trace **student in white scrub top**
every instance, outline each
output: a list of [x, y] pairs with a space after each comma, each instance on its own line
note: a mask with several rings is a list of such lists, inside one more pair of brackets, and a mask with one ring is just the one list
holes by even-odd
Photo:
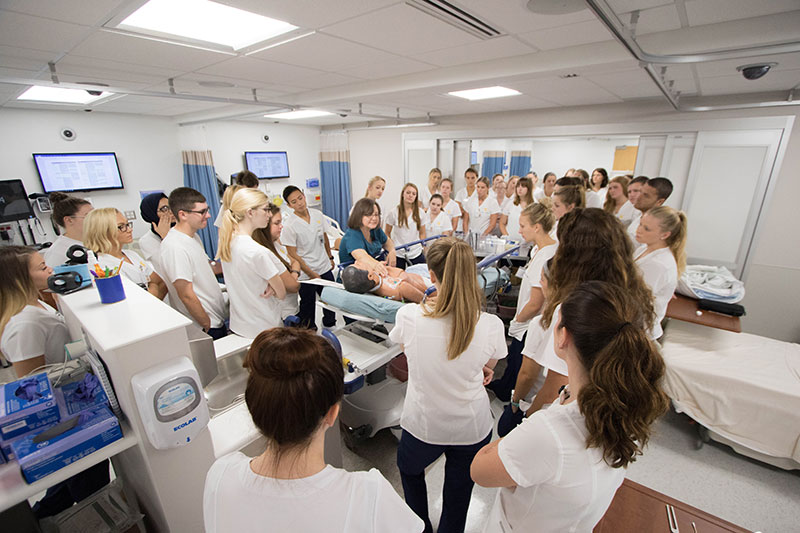
[[468, 223], [466, 209], [467, 202], [476, 196], [476, 185], [478, 178], [478, 174], [476, 170], [470, 167], [465, 170], [464, 176], [466, 184], [466, 188], [459, 190], [456, 194], [455, 199], [458, 203], [461, 209], [462, 215], [462, 227], [465, 234], [468, 232]]
[[[381, 213], [381, 222], [380, 226], [382, 227], [387, 211], [383, 206], [381, 199], [385, 191], [386, 185], [385, 179], [379, 176], [374, 176], [368, 183], [367, 189], [363, 198], [368, 198], [374, 200], [378, 206]], [[348, 215], [352, 214], [356, 202], [355, 200]]]
[[439, 189], [442, 179], [442, 172], [437, 168], [432, 168], [429, 173], [427, 185], [420, 188], [419, 195], [420, 203], [423, 209], [428, 210], [431, 197], [435, 194], [439, 194]]
[[116, 208], [101, 208], [93, 210], [86, 218], [84, 225], [84, 240], [86, 248], [95, 254], [97, 262], [102, 269], [114, 270], [119, 269], [120, 274], [132, 281], [158, 298], [163, 299], [167, 293], [167, 286], [150, 264], [132, 250], [124, 250], [123, 246], [133, 243], [132, 225]]
[[503, 174], [498, 173], [493, 176], [490, 183], [490, 187], [489, 196], [497, 201], [499, 206], [502, 201], [505, 195], [505, 178]]
[[499, 206], [495, 200], [489, 197], [489, 182], [488, 178], [482, 177], [476, 182], [476, 195], [468, 201], [465, 206], [467, 225], [468, 231], [483, 236], [490, 235], [497, 225], [500, 214], [500, 210]]
[[3, 274], [0, 278], [0, 350], [13, 367], [17, 376], [21, 378], [33, 370], [46, 364], [63, 362], [65, 357], [64, 345], [71, 340], [62, 316], [53, 308], [39, 299], [39, 291], [47, 289], [47, 279], [53, 272], [39, 252], [25, 246], [2, 246], [0, 250], [0, 270]]
[[230, 201], [234, 193], [241, 188], [246, 188], [259, 189], [259, 178], [253, 173], [247, 170], [243, 170], [232, 177], [231, 185], [226, 188], [221, 201], [221, 206], [214, 223], [217, 228], [221, 227], [221, 223], [224, 212], [230, 207]]
[[604, 168], [596, 168], [592, 173], [586, 193], [586, 207], [597, 208], [603, 208], [605, 201], [607, 192], [607, 188], [609, 180], [607, 172]]
[[225, 322], [228, 317], [228, 310], [219, 284], [208, 261], [204, 248], [197, 238], [196, 233], [207, 225], [210, 216], [208, 206], [202, 194], [195, 190], [187, 187], [179, 187], [170, 193], [169, 204], [177, 223], [168, 233], [162, 242], [160, 253], [160, 262], [165, 274], [170, 296], [170, 304], [179, 311], [191, 318], [214, 339], [224, 337], [227, 333]]
[[557, 176], [553, 172], [549, 172], [545, 174], [543, 179], [543, 183], [542, 187], [535, 189], [533, 196], [535, 202], [539, 202], [543, 197], [551, 198], [553, 193], [555, 189], [555, 185], [557, 180]]
[[351, 472], [325, 464], [325, 432], [335, 424], [343, 396], [343, 370], [341, 357], [325, 338], [303, 328], [277, 328], [260, 333], [250, 346], [244, 364], [249, 373], [245, 391], [245, 401], [255, 426], [267, 441], [266, 451], [254, 458], [237, 451], [219, 458], [210, 468], [206, 477], [203, 500], [203, 519], [206, 533], [259, 533], [264, 531], [414, 533], [423, 531], [423, 522], [408, 507], [378, 470]]
[[[545, 302], [540, 319], [531, 321], [528, 327], [526, 342], [522, 352], [524, 356], [511, 401], [511, 409], [503, 413], [501, 420], [504, 427], [508, 428], [521, 421], [524, 414], [529, 416], [556, 398], [561, 387], [567, 383], [567, 368], [563, 361], [556, 356], [550, 341], [555, 333], [560, 304], [580, 282], [595, 280], [605, 281], [625, 288], [646, 312], [648, 329], [652, 324], [654, 317], [652, 295], [633, 260], [631, 246], [625, 231], [612, 214], [597, 209], [576, 209], [562, 216], [559, 222], [558, 238], [559, 244], [544, 288]], [[525, 413], [519, 407], [519, 402], [527, 396], [543, 369], [548, 369], [545, 381]]]
[[156, 271], [161, 270], [158, 262], [160, 255], [160, 249], [161, 243], [175, 221], [168, 203], [168, 197], [163, 193], [153, 193], [143, 198], [140, 204], [140, 213], [143, 220], [151, 227], [139, 240], [138, 244], [144, 259], [152, 264]]
[[282, 319], [298, 314], [299, 310], [298, 292], [300, 287], [299, 278], [301, 274], [299, 262], [290, 257], [286, 248], [280, 241], [283, 226], [282, 221], [283, 216], [279, 207], [270, 203], [270, 212], [271, 216], [268, 226], [262, 229], [257, 229], [251, 234], [254, 240], [271, 251], [273, 260], [279, 271], [286, 290], [286, 295], [282, 301], [281, 312]]
[[686, 261], [685, 247], [687, 235], [687, 220], [684, 213], [667, 206], [661, 206], [650, 210], [642, 216], [635, 238], [641, 245], [634, 251], [634, 258], [642, 273], [645, 283], [651, 288], [655, 302], [654, 306], [656, 317], [652, 333], [654, 339], [660, 338], [663, 333], [661, 326], [668, 305], [674, 294], [680, 274], [685, 269]]
[[442, 197], [442, 210], [447, 214], [451, 221], [452, 227], [452, 231], [459, 231], [459, 222], [461, 219], [462, 214], [460, 205], [452, 197], [452, 192], [453, 184], [452, 180], [446, 178], [442, 180], [440, 187], [440, 193]]
[[505, 209], [507, 205], [513, 204], [516, 194], [516, 187], [518, 182], [520, 178], [519, 176], [511, 176], [505, 184], [505, 194], [501, 201], [498, 199], [498, 205], [500, 205], [501, 211]]
[[516, 241], [521, 241], [522, 237], [519, 230], [520, 226], [519, 218], [522, 211], [529, 206], [533, 204], [532, 189], [532, 183], [530, 179], [526, 178], [518, 178], [515, 180], [512, 179], [509, 183], [515, 182], [515, 192], [513, 202], [507, 203], [504, 209], [501, 206], [501, 215], [499, 219], [500, 229], [501, 235], [506, 235], [510, 238]]
[[552, 208], [556, 221], [555, 225], [551, 231], [551, 237], [558, 240], [557, 233], [559, 221], [565, 214], [570, 212], [577, 208], [583, 208], [585, 204], [584, 188], [580, 186], [566, 186], [560, 187], [552, 194]]
[[[673, 191], [673, 185], [668, 178], [660, 177], [649, 179], [641, 186], [640, 192], [633, 203], [634, 207], [643, 215], [652, 209], [663, 205]], [[636, 220], [634, 220], [628, 228], [628, 233], [633, 243], [636, 244], [636, 231], [641, 220], [641, 216]]]
[[435, 194], [430, 199], [425, 228], [426, 234], [429, 237], [440, 235], [450, 236], [453, 232], [452, 225], [450, 218], [442, 209], [442, 205], [443, 199], [441, 195]]
[[[385, 221], [385, 233], [394, 243], [396, 247], [426, 238], [425, 226], [428, 221], [428, 216], [422, 209], [418, 200], [418, 191], [416, 185], [412, 183], [406, 183], [401, 192], [400, 203], [386, 214]], [[397, 253], [397, 267], [403, 269], [410, 265], [422, 263], [425, 261], [421, 244], [417, 244]]]
[[527, 265], [516, 273], [521, 280], [515, 316], [509, 326], [508, 333], [512, 340], [508, 353], [506, 369], [502, 377], [492, 382], [488, 387], [503, 402], [509, 401], [521, 363], [522, 357], [521, 353], [525, 343], [525, 336], [530, 322], [541, 310], [544, 300], [544, 295], [541, 284], [541, 273], [547, 261], [555, 254], [557, 242], [548, 235], [555, 221], [552, 211], [543, 204], [531, 204], [523, 211], [519, 219], [520, 232], [524, 241], [534, 246], [533, 255]]
[[220, 230], [218, 256], [221, 261], [230, 301], [230, 328], [235, 334], [247, 338], [255, 338], [261, 331], [282, 326], [281, 311], [282, 301], [286, 293], [273, 253], [250, 237], [255, 229], [267, 227], [271, 216], [268, 197], [260, 190], [246, 188], [238, 190], [231, 200], [230, 206], [223, 218]]
[[500, 487], [484, 531], [490, 533], [517, 531], [553, 532], [574, 531], [590, 532], [602, 518], [625, 477], [625, 469], [645, 448], [650, 436], [652, 424], [668, 409], [669, 400], [659, 385], [666, 371], [662, 358], [647, 336], [642, 313], [623, 287], [591, 280], [578, 285], [563, 302], [553, 341], [554, 351], [568, 366], [569, 383], [549, 409], [536, 412], [507, 436], [488, 445], [479, 452], [471, 466], [471, 477], [483, 487]]
[[634, 208], [633, 218], [627, 228], [628, 233], [635, 247], [638, 244], [635, 239], [635, 235], [642, 213], [636, 206], [644, 186], [650, 180], [645, 176], [639, 176], [631, 180], [628, 186], [628, 200], [630, 201]]
[[395, 325], [389, 335], [390, 340], [402, 346], [408, 361], [408, 385], [400, 422], [403, 431], [398, 449], [397, 463], [403, 485], [406, 503], [425, 521], [426, 531], [432, 531], [429, 515], [425, 469], [442, 455], [446, 455], [442, 510], [438, 531], [464, 531], [473, 484], [469, 476], [469, 466], [476, 452], [490, 441], [493, 423], [489, 399], [484, 387], [490, 380], [497, 360], [506, 356], [507, 349], [502, 321], [496, 316], [481, 311], [483, 295], [478, 284], [475, 257], [468, 243], [449, 237], [436, 240], [428, 249], [427, 262], [433, 282], [437, 288], [437, 296], [434, 304], [407, 304], [398, 310]]
[[63, 232], [60, 236], [55, 239], [51, 246], [43, 252], [46, 263], [52, 268], [64, 264], [68, 259], [65, 253], [74, 245], [83, 245], [83, 223], [85, 218], [93, 208], [90, 202], [80, 198], [74, 197], [58, 192], [50, 193], [50, 198], [52, 209], [51, 217], [53, 221]]
[[618, 176], [611, 179], [609, 183], [606, 198], [603, 209], [617, 217], [626, 229], [634, 218], [636, 210], [628, 199], [627, 192], [627, 186], [629, 178], [625, 176]]

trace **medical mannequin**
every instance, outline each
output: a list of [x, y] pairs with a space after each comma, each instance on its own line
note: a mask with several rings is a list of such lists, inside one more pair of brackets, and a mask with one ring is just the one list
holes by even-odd
[[466, 202], [465, 209], [467, 215], [465, 218], [465, 229], [470, 232], [475, 233], [483, 237], [487, 236], [493, 232], [497, 225], [500, 214], [500, 210], [499, 206], [495, 200], [489, 196], [489, 180], [485, 177], [481, 177], [476, 184], [476, 195]]
[[452, 180], [446, 178], [441, 181], [440, 188], [440, 193], [442, 197], [442, 209], [450, 218], [453, 232], [458, 231], [458, 224], [462, 216], [460, 204], [452, 198], [452, 190], [453, 184]]
[[575, 209], [560, 218], [558, 230], [558, 247], [554, 256], [546, 293], [545, 304], [540, 317], [529, 324], [525, 345], [522, 352], [524, 356], [512, 397], [510, 406], [501, 418], [505, 429], [501, 436], [522, 419], [523, 413], [519, 406], [520, 399], [524, 399], [544, 368], [548, 371], [543, 385], [534, 398], [531, 406], [524, 414], [529, 416], [555, 399], [560, 388], [567, 383], [567, 366], [553, 351], [552, 342], [560, 304], [578, 284], [584, 281], [596, 280], [605, 281], [625, 288], [646, 312], [646, 324], [649, 329], [654, 320], [652, 293], [645, 283], [632, 257], [632, 246], [624, 230], [613, 215], [598, 209]]
[[686, 215], [667, 206], [660, 206], [650, 210], [642, 216], [636, 232], [636, 239], [641, 245], [634, 251], [634, 258], [642, 273], [645, 282], [654, 294], [656, 319], [653, 326], [652, 339], [660, 338], [663, 333], [661, 326], [669, 302], [672, 298], [680, 275], [686, 267], [686, 256], [685, 247], [687, 235], [687, 222]]
[[652, 423], [668, 409], [669, 401], [659, 385], [665, 370], [664, 362], [645, 332], [646, 315], [623, 287], [599, 281], [590, 281], [579, 284], [561, 304], [561, 316], [555, 327], [553, 349], [568, 367], [569, 383], [556, 401], [548, 409], [535, 413], [507, 436], [483, 448], [475, 458], [471, 467], [472, 478], [482, 486], [500, 488], [484, 532], [533, 531], [542, 532], [591, 531], [605, 513], [625, 476], [625, 468], [642, 453], [649, 439]]
[[403, 430], [399, 445], [397, 462], [407, 504], [425, 521], [426, 531], [433, 531], [429, 516], [425, 469], [444, 453], [446, 457], [442, 513], [438, 528], [441, 533], [463, 531], [473, 485], [469, 475], [469, 466], [475, 453], [490, 440], [493, 424], [489, 400], [484, 386], [491, 378], [497, 359], [505, 357], [507, 351], [502, 321], [496, 316], [481, 311], [484, 297], [478, 283], [474, 254], [468, 244], [451, 237], [436, 240], [427, 251], [427, 262], [432, 280], [438, 289], [435, 303], [408, 304], [398, 310], [395, 325], [389, 335], [391, 341], [402, 346], [408, 361], [408, 385], [400, 422]]
[[617, 217], [626, 229], [636, 216], [635, 214], [636, 210], [628, 198], [628, 185], [629, 179], [625, 176], [618, 176], [610, 180], [603, 209]]
[[[385, 234], [394, 241], [395, 247], [426, 238], [426, 231], [425, 226], [428, 221], [428, 217], [419, 204], [417, 187], [412, 183], [406, 183], [401, 192], [400, 203], [388, 213], [385, 219]], [[403, 269], [410, 265], [424, 263], [425, 261], [421, 244], [416, 244], [401, 252], [397, 260], [397, 267]]]
[[283, 266], [279, 270], [272, 252], [254, 241], [251, 236], [255, 229], [267, 227], [271, 216], [268, 197], [260, 190], [247, 188], [238, 190], [231, 200], [230, 208], [224, 214], [220, 231], [218, 257], [221, 261], [230, 301], [230, 330], [244, 338], [255, 338], [261, 331], [282, 325], [281, 316], [282, 301], [286, 293], [280, 276]]
[[544, 175], [543, 181], [543, 187], [535, 189], [533, 198], [535, 202], [539, 202], [544, 197], [550, 198], [554, 191], [557, 178], [555, 173], [549, 172]]
[[203, 503], [205, 532], [210, 533], [281, 531], [312, 532], [343, 532], [358, 531], [402, 533], [423, 531], [423, 523], [400, 498], [386, 479], [375, 469], [365, 472], [349, 472], [327, 465], [324, 460], [324, 433], [335, 424], [343, 394], [343, 370], [341, 358], [326, 339], [302, 328], [277, 328], [259, 333], [249, 348], [244, 365], [249, 372], [245, 393], [246, 404], [255, 425], [267, 441], [266, 451], [252, 459], [238, 451], [219, 458], [211, 467], [206, 478]]
[[273, 204], [269, 204], [270, 218], [268, 226], [264, 228], [256, 228], [252, 234], [253, 240], [269, 249], [274, 254], [271, 258], [280, 272], [280, 276], [286, 290], [286, 295], [282, 301], [281, 310], [281, 318], [284, 319], [291, 315], [297, 315], [299, 308], [298, 292], [301, 285], [298, 280], [301, 273], [298, 261], [291, 259], [285, 247], [279, 240], [283, 229], [281, 209]]
[[66, 253], [72, 245], [83, 245], [83, 223], [85, 218], [93, 208], [88, 201], [58, 192], [50, 193], [50, 199], [52, 207], [52, 220], [58, 226], [63, 229], [63, 233], [55, 239], [52, 245], [44, 251], [44, 258], [48, 266], [52, 268], [63, 264], [68, 260]]
[[[305, 195], [299, 188], [290, 185], [283, 189], [283, 198], [294, 213], [286, 217], [282, 240], [291, 259], [298, 262], [301, 270], [300, 281], [319, 278], [334, 281], [333, 269], [335, 265], [326, 232], [329, 226], [328, 221], [320, 211], [308, 208]], [[301, 283], [299, 291], [300, 305], [299, 311], [300, 325], [315, 329], [316, 297], [322, 290], [321, 286]], [[335, 313], [326, 309], [323, 313], [323, 326], [329, 328], [335, 325]]]
[[173, 307], [192, 319], [215, 340], [228, 334], [225, 321], [228, 317], [227, 307], [219, 285], [211, 267], [204, 249], [196, 235], [200, 229], [205, 228], [210, 218], [209, 209], [204, 196], [199, 192], [189, 187], [180, 187], [170, 192], [169, 205], [177, 221], [162, 242], [160, 252], [160, 261], [170, 293], [170, 302]]
[[[374, 200], [367, 198], [363, 198], [354, 205], [348, 220], [348, 228], [341, 240], [339, 251], [340, 257], [340, 264], [352, 262], [358, 260], [367, 265], [371, 271], [383, 276], [388, 274], [386, 266], [396, 266], [396, 255], [393, 242], [380, 227], [380, 208]], [[387, 251], [387, 257], [385, 261], [377, 260], [382, 251]]]
[[112, 270], [119, 268], [121, 274], [158, 298], [163, 299], [167, 293], [166, 285], [159, 275], [155, 272], [152, 265], [132, 250], [123, 250], [123, 246], [133, 242], [132, 226], [120, 211], [114, 208], [100, 208], [90, 212], [84, 222], [84, 237], [85, 247], [96, 254], [97, 261], [100, 267]]
[[509, 184], [515, 182], [515, 190], [513, 202], [507, 203], [501, 214], [499, 221], [501, 235], [506, 235], [510, 238], [518, 241], [522, 239], [520, 232], [520, 213], [526, 208], [534, 203], [532, 194], [533, 190], [533, 183], [527, 178], [520, 178], [509, 182]]
[[525, 337], [530, 321], [540, 313], [544, 300], [544, 295], [540, 281], [542, 270], [547, 261], [555, 254], [557, 243], [549, 234], [555, 222], [552, 212], [544, 202], [527, 206], [519, 218], [519, 230], [525, 242], [535, 245], [533, 256], [523, 270], [515, 316], [509, 326], [508, 335], [513, 338], [508, 353], [506, 370], [501, 378], [490, 383], [488, 387], [502, 402], [509, 401], [522, 360], [522, 350], [525, 344]]
[[429, 171], [427, 185], [421, 188], [419, 192], [419, 198], [420, 204], [426, 211], [429, 207], [430, 200], [433, 195], [439, 193], [439, 190], [442, 179], [442, 173], [438, 168], [434, 168]]

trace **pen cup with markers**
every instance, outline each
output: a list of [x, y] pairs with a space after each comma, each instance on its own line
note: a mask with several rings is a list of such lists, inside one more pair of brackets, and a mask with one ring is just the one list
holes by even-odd
[[95, 282], [100, 298], [101, 303], [106, 304], [114, 303], [122, 300], [126, 298], [120, 274], [109, 277], [99, 277], [95, 278]]

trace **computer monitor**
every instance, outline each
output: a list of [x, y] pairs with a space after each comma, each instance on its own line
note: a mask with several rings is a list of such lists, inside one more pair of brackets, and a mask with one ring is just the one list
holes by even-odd
[[280, 152], [245, 152], [245, 159], [247, 170], [251, 171], [260, 179], [276, 179], [289, 177], [289, 171], [287, 154], [284, 150]]
[[19, 179], [8, 180], [0, 181], [0, 222], [8, 222], [22, 220], [35, 216], [30, 202], [27, 196], [23, 182]]
[[112, 189], [122, 189], [123, 185], [115, 152], [100, 152], [98, 153], [47, 153], [33, 154], [38, 173], [45, 193], [56, 192], [90, 191]]

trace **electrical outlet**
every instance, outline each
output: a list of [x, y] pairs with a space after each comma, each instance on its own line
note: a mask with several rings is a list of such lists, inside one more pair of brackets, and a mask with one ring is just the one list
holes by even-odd
[[135, 211], [131, 210], [127, 211], [124, 211], [124, 214], [127, 220], [134, 220], [136, 219], [136, 215]]

